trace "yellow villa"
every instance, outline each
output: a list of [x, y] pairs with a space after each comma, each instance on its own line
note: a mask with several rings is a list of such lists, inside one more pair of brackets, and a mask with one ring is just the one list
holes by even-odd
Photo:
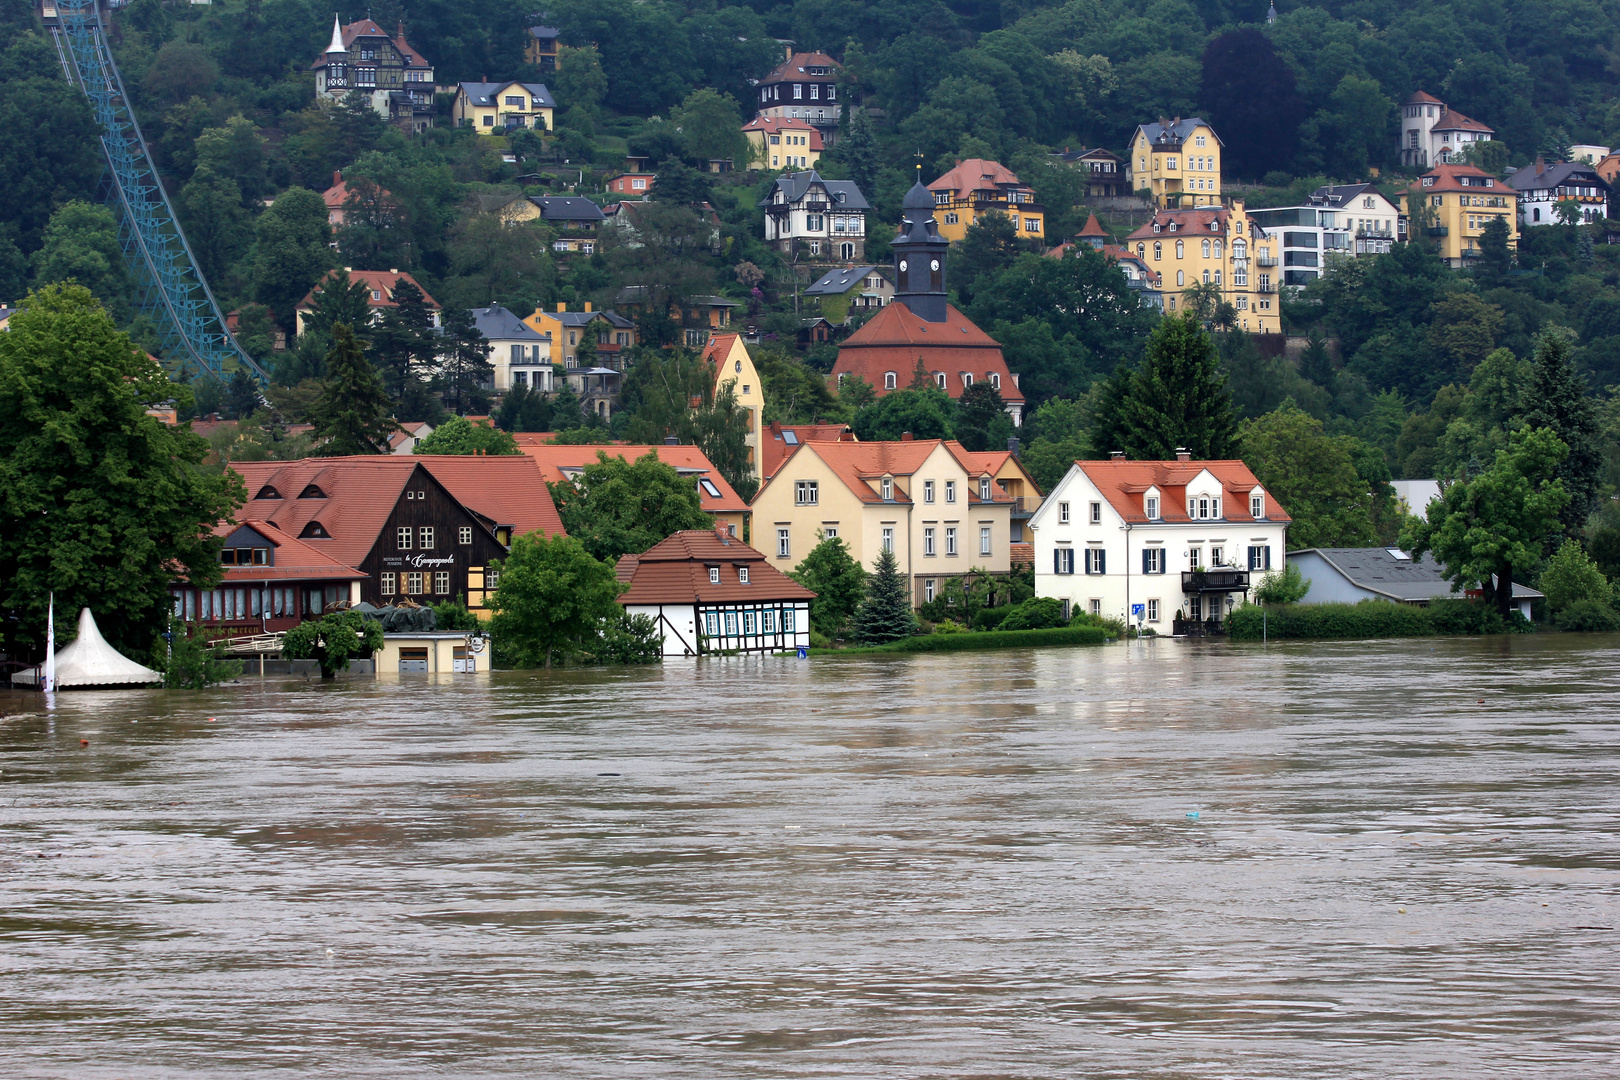
[[1435, 242], [1438, 255], [1454, 268], [1461, 268], [1480, 256], [1483, 232], [1493, 218], [1501, 218], [1507, 226], [1509, 249], [1516, 247], [1518, 232], [1517, 194], [1512, 187], [1475, 166], [1462, 164], [1441, 164], [1421, 176], [1408, 193], [1400, 196], [1400, 208], [1404, 224], [1412, 231], [1420, 231]]
[[761, 467], [760, 448], [762, 444], [764, 392], [760, 377], [740, 336], [734, 333], [713, 335], [703, 352], [703, 359], [716, 365], [716, 393], [730, 385], [737, 403], [748, 414], [748, 434], [749, 460], [755, 475], [759, 475]]
[[1235, 310], [1237, 326], [1254, 333], [1280, 333], [1280, 306], [1276, 295], [1281, 278], [1278, 266], [1280, 239], [1272, 237], [1245, 212], [1242, 200], [1235, 200], [1228, 206], [1157, 210], [1153, 218], [1129, 235], [1125, 246], [1161, 278], [1166, 313], [1173, 313], [1187, 303], [1186, 291], [1200, 285], [1212, 285]]
[[840, 537], [854, 559], [870, 569], [884, 550], [893, 551], [901, 572], [911, 581], [914, 604], [934, 600], [948, 580], [976, 569], [1003, 576], [1010, 571], [1010, 531], [1013, 502], [984, 465], [970, 461], [957, 442], [906, 439], [892, 442], [801, 442], [790, 452], [752, 503], [757, 544], [778, 568], [787, 571], [798, 565], [823, 537]]
[[1218, 205], [1221, 200], [1221, 142], [1209, 125], [1199, 118], [1177, 119], [1139, 125], [1131, 141], [1127, 169], [1132, 191], [1149, 190], [1154, 206], [1165, 207]]
[[1034, 191], [1000, 163], [978, 159], [968, 159], [926, 186], [934, 199], [934, 209], [939, 235], [952, 242], [963, 240], [968, 227], [986, 213], [998, 213], [1008, 216], [1021, 239], [1045, 240], [1044, 209], [1036, 203]]

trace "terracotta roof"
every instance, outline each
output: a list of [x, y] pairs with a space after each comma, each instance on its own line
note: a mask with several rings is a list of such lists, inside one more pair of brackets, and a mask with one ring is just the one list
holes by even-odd
[[[352, 269], [348, 271], [351, 283], [357, 281], [365, 282], [372, 291], [380, 294], [380, 298], [368, 300], [370, 306], [376, 308], [397, 306], [393, 298], [393, 293], [400, 281], [407, 281], [421, 289], [426, 306], [439, 309], [439, 303], [408, 273], [396, 271], [365, 271]], [[313, 288], [297, 306], [301, 309], [313, 308], [315, 293], [325, 281], [334, 278], [339, 271], [332, 270]]]
[[975, 190], [998, 189], [1004, 185], [1027, 188], [1009, 169], [997, 162], [974, 158], [965, 160], [926, 186], [932, 192], [949, 191], [960, 199], [968, 198]]
[[808, 442], [823, 442], [858, 441], [851, 428], [843, 424], [783, 425], [774, 421], [764, 430], [761, 451], [761, 480], [765, 481], [774, 476], [780, 465], [798, 445]]
[[[1440, 164], [1414, 182], [1410, 190], [1418, 194], [1449, 192], [1465, 192], [1474, 193], [1484, 189], [1493, 189], [1510, 195], [1517, 194], [1509, 185], [1497, 179], [1491, 174], [1472, 165], [1464, 164]], [[1491, 184], [1461, 184], [1462, 177], [1490, 180]], [[1432, 177], [1432, 183], [1422, 183]]]
[[[927, 439], [872, 442], [807, 442], [795, 447], [783, 457], [772, 479], [785, 478], [789, 471], [785, 467], [795, 454], [814, 453], [863, 503], [882, 504], [881, 490], [872, 484], [887, 474], [895, 479], [892, 503], [903, 504], [914, 502], [907, 490], [906, 478], [913, 475], [936, 449], [943, 445], [956, 456], [944, 440]], [[1012, 501], [997, 484], [991, 503], [1006, 503]], [[970, 486], [966, 494], [968, 504], [981, 503], [976, 487]], [[969, 468], [970, 475], [980, 475]]]
[[[793, 54], [782, 64], [761, 80], [761, 85], [782, 82], [831, 82], [836, 80], [837, 72], [841, 70], [841, 65], [825, 53], [817, 52], [802, 52]], [[810, 67], [826, 67], [829, 73], [825, 75], [812, 75], [806, 69]]]
[[1014, 542], [1009, 545], [1010, 550], [1009, 559], [1011, 565], [1029, 565], [1033, 566], [1035, 557], [1033, 543]]
[[[244, 478], [249, 496], [241, 516], [271, 523], [284, 532], [297, 537], [312, 520], [320, 523], [328, 537], [303, 541], [344, 565], [356, 566], [364, 561], [417, 468], [423, 469], [465, 508], [486, 519], [490, 527], [510, 525], [516, 535], [538, 530], [555, 536], [565, 531], [536, 465], [528, 456], [414, 456], [378, 455], [305, 459], [298, 461], [233, 462], [230, 466]], [[324, 498], [300, 498], [301, 493], [312, 484], [325, 494]], [[281, 498], [258, 497], [267, 486]]]
[[549, 434], [516, 434], [515, 438], [521, 450], [536, 462], [544, 479], [550, 483], [559, 483], [569, 478], [564, 470], [577, 470], [597, 461], [598, 451], [631, 462], [651, 451], [665, 464], [711, 483], [720, 494], [713, 496], [699, 483], [700, 508], [706, 513], [747, 513], [748, 506], [697, 446], [689, 445], [561, 445], [544, 441]]
[[732, 350], [733, 345], [740, 335], [734, 333], [714, 334], [703, 350], [701, 356], [703, 360], [719, 365], [727, 358]]
[[407, 43], [405, 36], [403, 22], [399, 22], [397, 34], [392, 39], [395, 46], [407, 60], [411, 66], [419, 65], [426, 68], [433, 66], [420, 53]]
[[[734, 538], [723, 539], [713, 530], [690, 530], [675, 533], [638, 556], [626, 554], [615, 568], [621, 581], [630, 581], [630, 589], [618, 598], [621, 604], [698, 604], [810, 600], [816, 596], [771, 565], [762, 553]], [[710, 581], [710, 568], [719, 568], [719, 582]], [[749, 581], [741, 582], [738, 568], [747, 568]]]
[[947, 440], [945, 445], [972, 477], [977, 477], [988, 474], [993, 478], [1011, 455], [1008, 450], [984, 451], [980, 452], [968, 451], [958, 440]]
[[[1191, 234], [1198, 237], [1223, 236], [1229, 227], [1232, 211], [1223, 206], [1208, 206], [1157, 210], [1152, 218], [1129, 234], [1127, 241], [1143, 239], [1175, 239]], [[1265, 231], [1243, 215], [1256, 235], [1265, 236]], [[1160, 226], [1160, 232], [1155, 232], [1154, 225]], [[1217, 226], [1214, 230], [1209, 227], [1212, 222]], [[1176, 231], [1171, 231], [1172, 222]]]
[[794, 119], [760, 116], [743, 125], [742, 131], [761, 131], [767, 133], [780, 133], [784, 131], [807, 134], [806, 150], [819, 151], [825, 149], [820, 131], [807, 121]]
[[1445, 105], [1439, 99], [1423, 91], [1416, 91], [1404, 100], [1403, 104], [1432, 104]]
[[[322, 195], [323, 202], [329, 210], [340, 209], [344, 207], [350, 192], [344, 179], [339, 171], [334, 171], [333, 178], [333, 183]], [[379, 194], [384, 198], [392, 198], [391, 193], [379, 187]]]
[[[1247, 513], [1250, 490], [1262, 486], [1247, 465], [1240, 460], [1178, 461], [1083, 460], [1075, 462], [1126, 522], [1147, 523], [1141, 495], [1150, 487], [1157, 486], [1160, 491], [1161, 521], [1174, 524], [1195, 521], [1186, 512], [1185, 487], [1206, 469], [1220, 482], [1228, 507], [1237, 508], [1238, 514]], [[1267, 492], [1268, 522], [1288, 522], [1292, 519]], [[1227, 514], [1226, 521], [1233, 521], [1233, 515]]]
[[1101, 237], [1106, 238], [1108, 234], [1102, 227], [1095, 213], [1090, 213], [1083, 229], [1076, 235], [1081, 238], [1090, 237]]
[[287, 581], [296, 580], [366, 580], [366, 573], [336, 560], [307, 543], [261, 520], [250, 518], [240, 518], [234, 522], [223, 523], [215, 527], [213, 534], [227, 538], [241, 527], [250, 528], [264, 538], [274, 549], [274, 565], [224, 566], [224, 583]]
[[1432, 129], [1434, 131], [1446, 131], [1463, 130], [1489, 133], [1494, 134], [1494, 129], [1480, 122], [1476, 121], [1453, 109], [1446, 108], [1438, 117]]
[[928, 323], [901, 302], [887, 305], [843, 342], [830, 378], [835, 389], [839, 375], [858, 375], [872, 385], [879, 396], [885, 394], [883, 375], [889, 370], [897, 373], [896, 390], [909, 387], [919, 357], [929, 373], [944, 372], [947, 376], [946, 394], [957, 399], [964, 388], [960, 372], [970, 372], [976, 380], [999, 374], [1002, 400], [1015, 403], [1024, 401], [997, 342], [953, 306], [948, 305], [945, 323]]

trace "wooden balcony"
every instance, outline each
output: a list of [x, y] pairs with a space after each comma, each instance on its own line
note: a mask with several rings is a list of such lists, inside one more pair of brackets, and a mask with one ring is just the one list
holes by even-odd
[[1246, 592], [1249, 587], [1249, 572], [1245, 570], [1218, 568], [1205, 570], [1182, 572], [1182, 592], [1196, 594], [1215, 593]]

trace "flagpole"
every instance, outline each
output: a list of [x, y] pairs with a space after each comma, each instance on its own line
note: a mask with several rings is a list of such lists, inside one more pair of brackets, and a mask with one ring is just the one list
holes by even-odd
[[54, 592], [51, 592], [49, 601], [48, 612], [46, 654], [43, 665], [43, 689], [48, 694], [53, 693], [56, 687], [56, 674], [54, 620]]

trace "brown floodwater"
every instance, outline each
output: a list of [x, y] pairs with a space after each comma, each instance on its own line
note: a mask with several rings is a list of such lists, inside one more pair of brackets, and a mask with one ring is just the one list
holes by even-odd
[[0, 732], [0, 1074], [6, 1077], [457, 1076], [665, 1078], [938, 1077], [1234, 1078], [1591, 1077], [1620, 1075], [1620, 637], [1553, 636], [1257, 647], [1158, 640], [1095, 648], [877, 658], [715, 659], [652, 668], [251, 683], [203, 692], [128, 691], [3, 696]]

